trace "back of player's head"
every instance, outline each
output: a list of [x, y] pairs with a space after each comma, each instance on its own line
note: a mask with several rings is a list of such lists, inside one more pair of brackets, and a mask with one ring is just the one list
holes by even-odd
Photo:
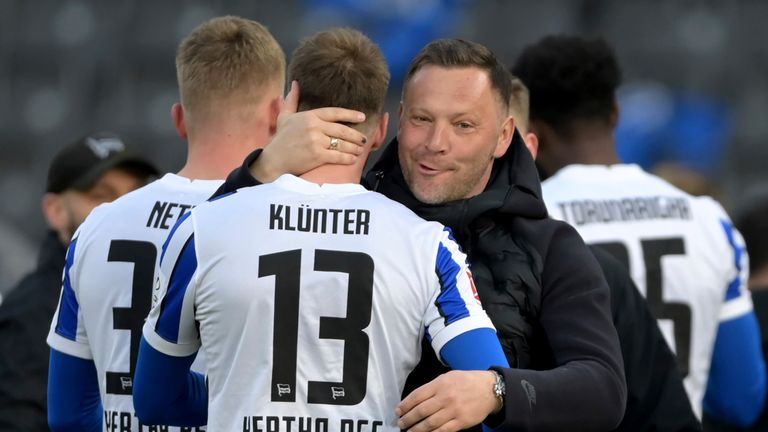
[[233, 16], [225, 16], [211, 19], [197, 27], [181, 43], [178, 49], [176, 59], [177, 78], [182, 102], [187, 110], [204, 110], [214, 101], [225, 100], [235, 97], [240, 97], [244, 100], [259, 101], [267, 87], [277, 83], [282, 90], [285, 72], [285, 56], [280, 46], [268, 30], [258, 22]]
[[334, 28], [314, 35], [303, 40], [293, 53], [288, 69], [288, 79], [298, 81], [300, 92], [299, 110], [307, 110], [322, 107], [340, 107], [364, 112], [369, 118], [380, 115], [383, 111], [390, 75], [386, 61], [379, 47], [366, 36], [359, 31], [347, 28]]
[[510, 115], [514, 118], [516, 127], [524, 134], [528, 132], [530, 99], [529, 91], [523, 82], [517, 77], [513, 76], [510, 82], [511, 84], [511, 93], [509, 107]]
[[610, 123], [615, 105], [615, 92], [621, 81], [621, 72], [612, 48], [602, 39], [587, 39], [570, 36], [548, 36], [525, 48], [512, 68], [512, 73], [520, 78], [528, 88], [530, 93], [530, 121], [542, 121], [559, 133], [567, 135], [571, 132], [573, 126], [582, 121], [596, 121]]
[[510, 75], [491, 50], [485, 46], [474, 42], [461, 39], [440, 39], [427, 44], [416, 56], [411, 63], [405, 79], [404, 92], [406, 92], [408, 84], [413, 76], [424, 67], [429, 65], [447, 68], [478, 68], [486, 72], [490, 79], [492, 89], [506, 111], [509, 107], [509, 100], [511, 93]]

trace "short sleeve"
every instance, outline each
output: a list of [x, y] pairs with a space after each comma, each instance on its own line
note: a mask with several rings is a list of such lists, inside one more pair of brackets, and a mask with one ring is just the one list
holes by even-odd
[[193, 226], [192, 212], [187, 212], [177, 223], [171, 231], [162, 249], [159, 272], [153, 292], [152, 307], [143, 329], [143, 334], [148, 343], [157, 350], [170, 356], [183, 357], [194, 354], [200, 348], [200, 340], [195, 318], [194, 306], [198, 264]]
[[62, 288], [58, 305], [52, 320], [47, 342], [50, 347], [60, 352], [83, 359], [93, 359], [89, 343], [85, 329], [83, 316], [78, 297], [79, 277], [79, 270], [83, 262], [82, 256], [85, 252], [80, 240], [82, 236], [78, 232], [68, 247], [62, 279]]
[[435, 246], [436, 251], [434, 263], [435, 269], [434, 283], [431, 289], [431, 299], [424, 317], [425, 334], [438, 356], [444, 344], [460, 334], [479, 328], [490, 328], [495, 330], [490, 320], [483, 309], [478, 296], [467, 261], [466, 255], [460, 250], [451, 233], [450, 229], [444, 228]]

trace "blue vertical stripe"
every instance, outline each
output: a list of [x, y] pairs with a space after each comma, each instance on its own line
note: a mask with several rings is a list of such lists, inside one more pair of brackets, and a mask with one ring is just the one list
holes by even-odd
[[172, 228], [162, 247], [161, 253], [161, 257], [159, 263], [162, 264], [167, 248], [171, 240], [179, 226], [191, 215], [192, 211], [193, 210], [189, 210], [180, 217]]
[[182, 307], [186, 292], [193, 275], [197, 268], [194, 238], [192, 234], [182, 248], [180, 255], [173, 268], [168, 285], [167, 291], [162, 301], [159, 316], [155, 328], [156, 333], [170, 342], [177, 343], [178, 340]]
[[455, 261], [450, 251], [441, 243], [439, 243], [436, 264], [436, 271], [441, 287], [441, 291], [436, 300], [436, 305], [441, 315], [445, 320], [446, 326], [462, 318], [470, 316], [464, 300], [459, 293], [457, 282], [457, 277], [462, 268]]
[[730, 283], [726, 292], [726, 301], [734, 299], [739, 297], [741, 293], [740, 288], [741, 283], [742, 259], [744, 252], [744, 247], [738, 246], [735, 239], [733, 226], [728, 220], [721, 220], [721, 224], [727, 237], [728, 241], [734, 252], [735, 262], [735, 266], [737, 270], [737, 275]]
[[79, 307], [71, 282], [70, 271], [73, 264], [76, 248], [78, 238], [74, 238], [70, 244], [67, 254], [65, 263], [63, 283], [58, 319], [55, 332], [61, 336], [74, 341], [76, 340], [77, 330], [77, 319]]

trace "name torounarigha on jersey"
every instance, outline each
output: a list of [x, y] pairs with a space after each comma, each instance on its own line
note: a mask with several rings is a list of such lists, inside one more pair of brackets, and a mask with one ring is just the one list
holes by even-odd
[[709, 197], [693, 197], [634, 165], [569, 165], [542, 183], [543, 195], [551, 217], [565, 221], [574, 226], [587, 243], [603, 247], [626, 265], [638, 287], [645, 295], [667, 341], [676, 353], [678, 364], [685, 377], [684, 383], [696, 413], [701, 416], [703, 398], [707, 383], [714, 344], [720, 322], [741, 316], [752, 311], [752, 302], [746, 287], [748, 268], [743, 240], [720, 205]]

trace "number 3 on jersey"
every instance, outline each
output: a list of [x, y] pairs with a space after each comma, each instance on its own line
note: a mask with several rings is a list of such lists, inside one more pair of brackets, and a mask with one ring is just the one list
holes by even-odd
[[128, 372], [106, 372], [106, 393], [110, 394], [127, 395], [132, 395], [132, 379], [134, 375], [144, 320], [150, 309], [155, 265], [157, 253], [156, 248], [153, 243], [144, 241], [122, 240], [112, 240], [108, 254], [108, 262], [125, 262], [134, 264], [133, 269], [131, 303], [130, 307], [113, 307], [113, 329], [118, 330], [128, 330], [130, 334], [130, 364]]
[[[366, 394], [369, 345], [368, 336], [363, 330], [371, 323], [374, 263], [370, 256], [364, 253], [324, 250], [316, 250], [314, 256], [314, 272], [341, 272], [349, 275], [346, 317], [320, 317], [319, 337], [325, 339], [336, 339], [344, 341], [342, 382], [309, 381], [307, 402], [315, 404], [355, 405], [361, 402]], [[259, 277], [275, 276], [275, 294], [273, 363], [271, 389], [271, 401], [276, 402], [295, 402], [298, 338], [301, 250], [297, 249], [259, 257]]]

